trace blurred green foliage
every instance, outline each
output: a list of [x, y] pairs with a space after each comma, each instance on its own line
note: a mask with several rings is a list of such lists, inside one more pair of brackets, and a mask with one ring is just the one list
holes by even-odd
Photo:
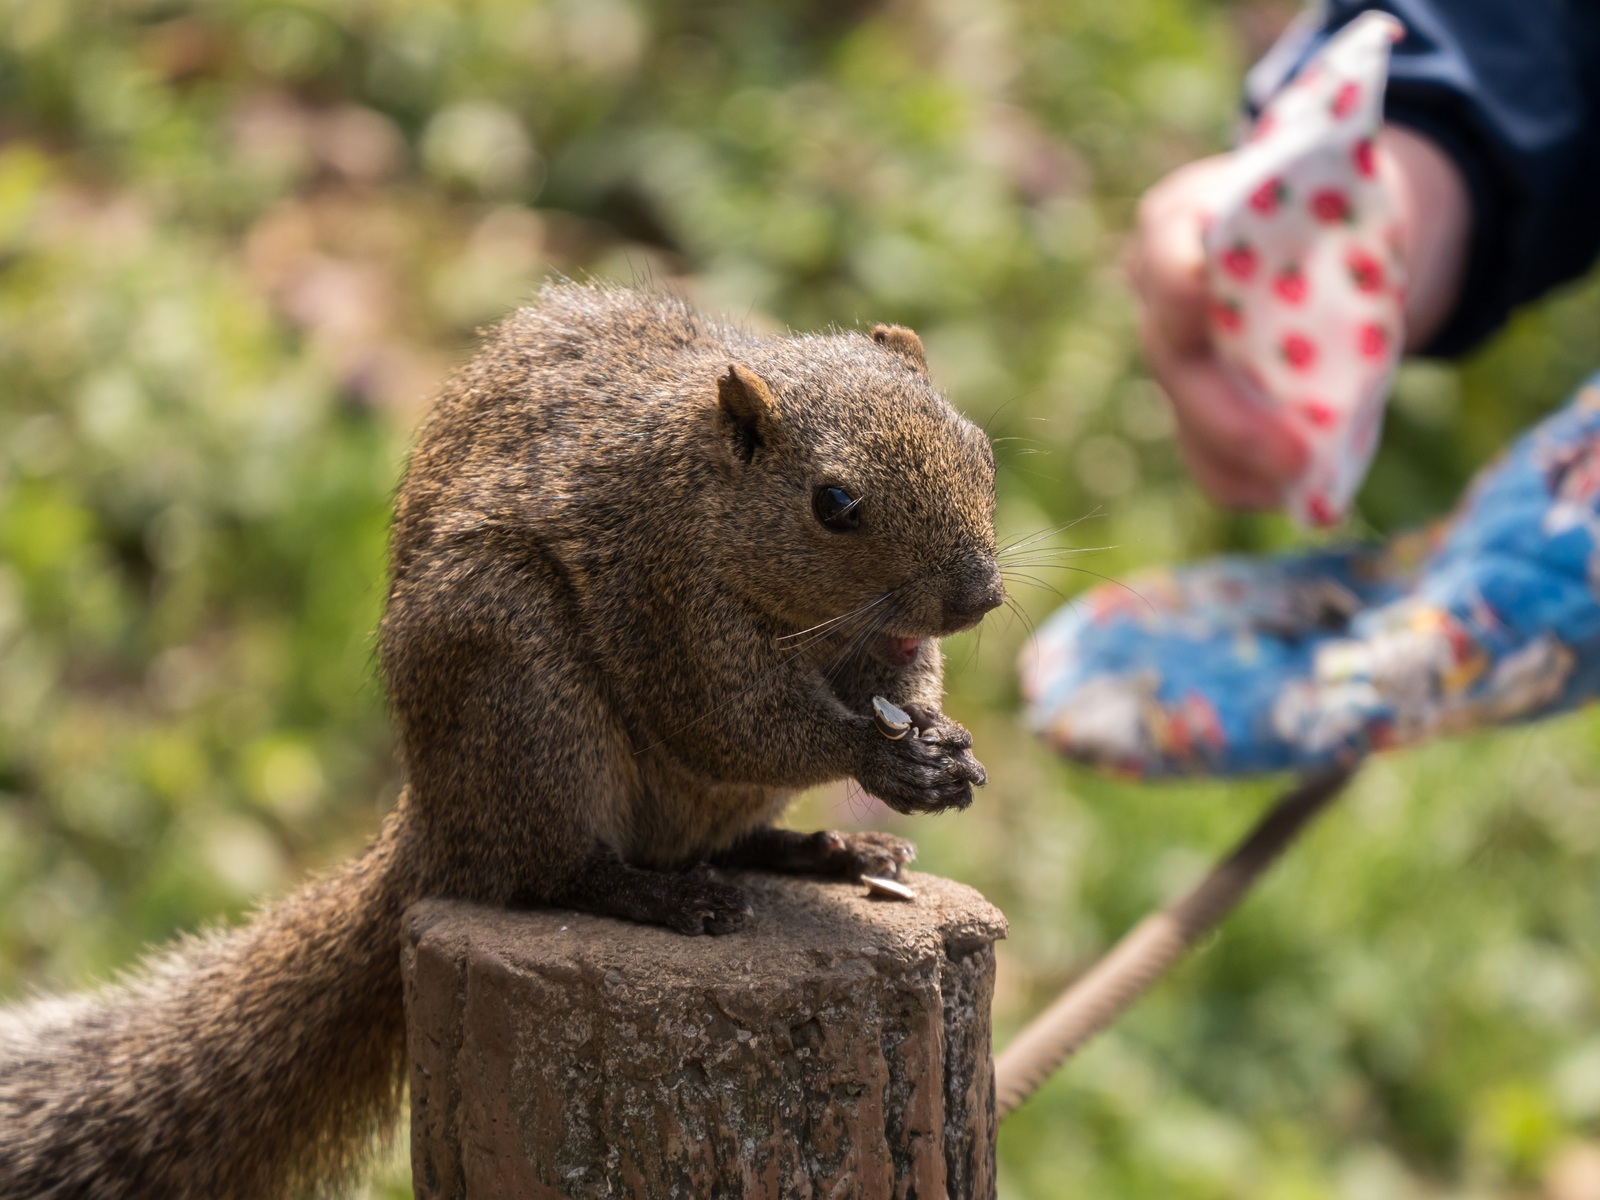
[[[804, 326], [895, 319], [923, 332], [938, 379], [999, 441], [1004, 537], [1078, 521], [1064, 538], [1100, 550], [1018, 598], [1037, 619], [1086, 582], [1222, 548], [1273, 549], [1296, 537], [1281, 520], [1219, 515], [1181, 477], [1162, 400], [1139, 365], [1118, 257], [1136, 196], [1166, 170], [1225, 143], [1240, 71], [1289, 14], [1269, 0], [758, 0], [304, 1], [0, 0], [0, 991], [82, 985], [128, 962], [148, 943], [242, 909], [358, 846], [398, 786], [370, 640], [381, 603], [387, 507], [413, 423], [472, 335], [556, 272], [663, 281], [736, 318]], [[1380, 761], [1218, 937], [1002, 1130], [1005, 1197], [1578, 1197], [1600, 1109], [1600, 721], [1582, 714], [1535, 729], [1457, 741]], [[994, 782], [969, 814], [908, 824], [928, 867], [980, 885], [1012, 918], [996, 1003], [1002, 1039], [1146, 909], [1185, 884], [1252, 819], [1264, 789], [1215, 785], [1136, 789], [1059, 766], [1018, 729], [1013, 664], [1026, 624], [998, 619], [951, 646], [951, 710], [973, 726]], [[1416, 366], [1404, 375], [1358, 526], [1378, 533], [1440, 514], [1473, 471], [1595, 364], [1598, 295], [1591, 285], [1527, 315], [1468, 367]], [[839, 824], [867, 814], [844, 790], [810, 796], [795, 819]], [[403, 1162], [374, 1186], [405, 1195]]]

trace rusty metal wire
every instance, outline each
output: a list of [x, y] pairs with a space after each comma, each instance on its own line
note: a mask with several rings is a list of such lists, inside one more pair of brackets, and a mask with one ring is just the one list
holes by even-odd
[[996, 1061], [996, 1106], [1001, 1120], [1020, 1107], [1063, 1062], [1118, 1017], [1173, 966], [1185, 951], [1228, 916], [1277, 857], [1344, 787], [1351, 772], [1340, 769], [1309, 777], [1281, 796], [1243, 841], [1192, 890], [1171, 904], [1146, 917], [1012, 1040]]

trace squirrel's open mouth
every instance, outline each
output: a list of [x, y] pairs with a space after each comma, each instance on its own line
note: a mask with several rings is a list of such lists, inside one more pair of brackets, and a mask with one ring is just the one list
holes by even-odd
[[907, 666], [915, 662], [924, 639], [920, 637], [891, 637], [885, 638], [889, 660], [898, 665]]

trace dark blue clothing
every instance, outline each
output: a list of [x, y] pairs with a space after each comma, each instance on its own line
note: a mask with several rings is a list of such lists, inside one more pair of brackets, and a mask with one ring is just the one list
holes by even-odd
[[1512, 309], [1585, 272], [1600, 253], [1600, 0], [1329, 0], [1312, 24], [1302, 25], [1280, 50], [1293, 66], [1305, 61], [1329, 36], [1368, 8], [1389, 12], [1403, 21], [1408, 33], [1392, 54], [1386, 117], [1431, 137], [1453, 157], [1467, 181], [1475, 213], [1468, 267], [1458, 307], [1427, 353], [1454, 356], [1473, 347], [1502, 325]]

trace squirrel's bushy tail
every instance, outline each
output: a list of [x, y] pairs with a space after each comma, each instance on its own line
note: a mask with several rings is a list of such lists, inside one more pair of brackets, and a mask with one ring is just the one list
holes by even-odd
[[98, 993], [39, 1001], [0, 1013], [0, 1200], [159, 1197], [175, 1200], [266, 1200], [294, 1191], [321, 1192], [345, 1179], [396, 1111], [403, 1081], [404, 1022], [398, 934], [402, 907], [416, 896], [402, 800], [377, 839], [360, 857], [265, 909], [243, 928], [188, 940], [153, 959], [127, 979]]

